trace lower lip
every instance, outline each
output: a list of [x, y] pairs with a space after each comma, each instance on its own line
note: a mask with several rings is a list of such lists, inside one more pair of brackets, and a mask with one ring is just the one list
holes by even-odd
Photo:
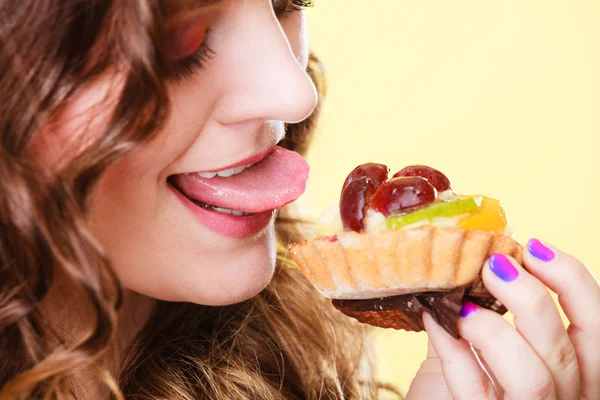
[[246, 238], [257, 234], [264, 230], [269, 224], [273, 217], [275, 211], [269, 211], [258, 213], [248, 216], [238, 216], [207, 210], [195, 204], [170, 184], [168, 184], [169, 188], [174, 192], [177, 197], [192, 213], [199, 221], [213, 231], [221, 235], [233, 238]]

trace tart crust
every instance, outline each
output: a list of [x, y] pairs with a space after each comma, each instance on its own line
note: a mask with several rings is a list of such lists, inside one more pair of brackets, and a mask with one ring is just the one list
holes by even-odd
[[485, 260], [493, 253], [502, 253], [514, 257], [518, 262], [522, 261], [523, 248], [510, 237], [490, 232], [449, 227], [422, 226], [414, 229], [386, 230], [375, 230], [362, 233], [344, 232], [332, 237], [322, 237], [290, 245], [289, 250], [301, 270], [319, 292], [331, 299], [366, 299], [422, 292], [450, 290], [458, 287], [483, 286], [478, 278]]

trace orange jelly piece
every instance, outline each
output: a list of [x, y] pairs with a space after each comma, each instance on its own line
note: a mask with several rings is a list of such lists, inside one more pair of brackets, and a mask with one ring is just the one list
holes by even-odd
[[506, 214], [499, 200], [483, 196], [480, 196], [482, 199], [481, 207], [477, 210], [470, 213], [459, 220], [458, 225], [460, 228], [476, 230], [491, 231], [501, 234], [503, 234], [507, 226], [507, 219]]

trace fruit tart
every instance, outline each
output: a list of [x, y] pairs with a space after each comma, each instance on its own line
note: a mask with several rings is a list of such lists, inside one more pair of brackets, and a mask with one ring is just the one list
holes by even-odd
[[440, 171], [424, 165], [407, 166], [389, 178], [389, 168], [383, 164], [369, 163], [358, 166], [350, 173], [343, 184], [337, 218], [340, 231], [290, 245], [290, 252], [302, 272], [322, 295], [332, 299], [334, 306], [346, 314], [362, 322], [381, 327], [418, 331], [424, 330], [421, 312], [427, 312], [454, 337], [458, 337], [457, 325], [462, 301], [467, 299], [481, 306], [503, 314], [507, 311], [486, 289], [481, 280], [481, 269], [486, 259], [493, 253], [507, 254], [521, 261], [523, 248], [514, 240], [508, 228], [505, 211], [499, 201], [482, 195], [468, 196], [454, 193], [449, 179]]

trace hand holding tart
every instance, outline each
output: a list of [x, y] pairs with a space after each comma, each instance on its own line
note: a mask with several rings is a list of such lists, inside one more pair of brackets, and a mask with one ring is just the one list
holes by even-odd
[[363, 322], [382, 327], [418, 331], [423, 329], [421, 314], [427, 312], [454, 337], [458, 337], [457, 324], [462, 300], [466, 298], [483, 307], [502, 313], [507, 311], [483, 286], [480, 275], [484, 261], [493, 253], [509, 254], [521, 262], [522, 248], [508, 233], [505, 213], [499, 201], [483, 196], [467, 196], [455, 194], [447, 177], [438, 170], [422, 165], [407, 166], [388, 179], [389, 169], [386, 165], [370, 163], [358, 166], [349, 175], [343, 185], [339, 209], [343, 232], [290, 245], [290, 252], [304, 274], [323, 295], [332, 299], [335, 306], [346, 314]]

